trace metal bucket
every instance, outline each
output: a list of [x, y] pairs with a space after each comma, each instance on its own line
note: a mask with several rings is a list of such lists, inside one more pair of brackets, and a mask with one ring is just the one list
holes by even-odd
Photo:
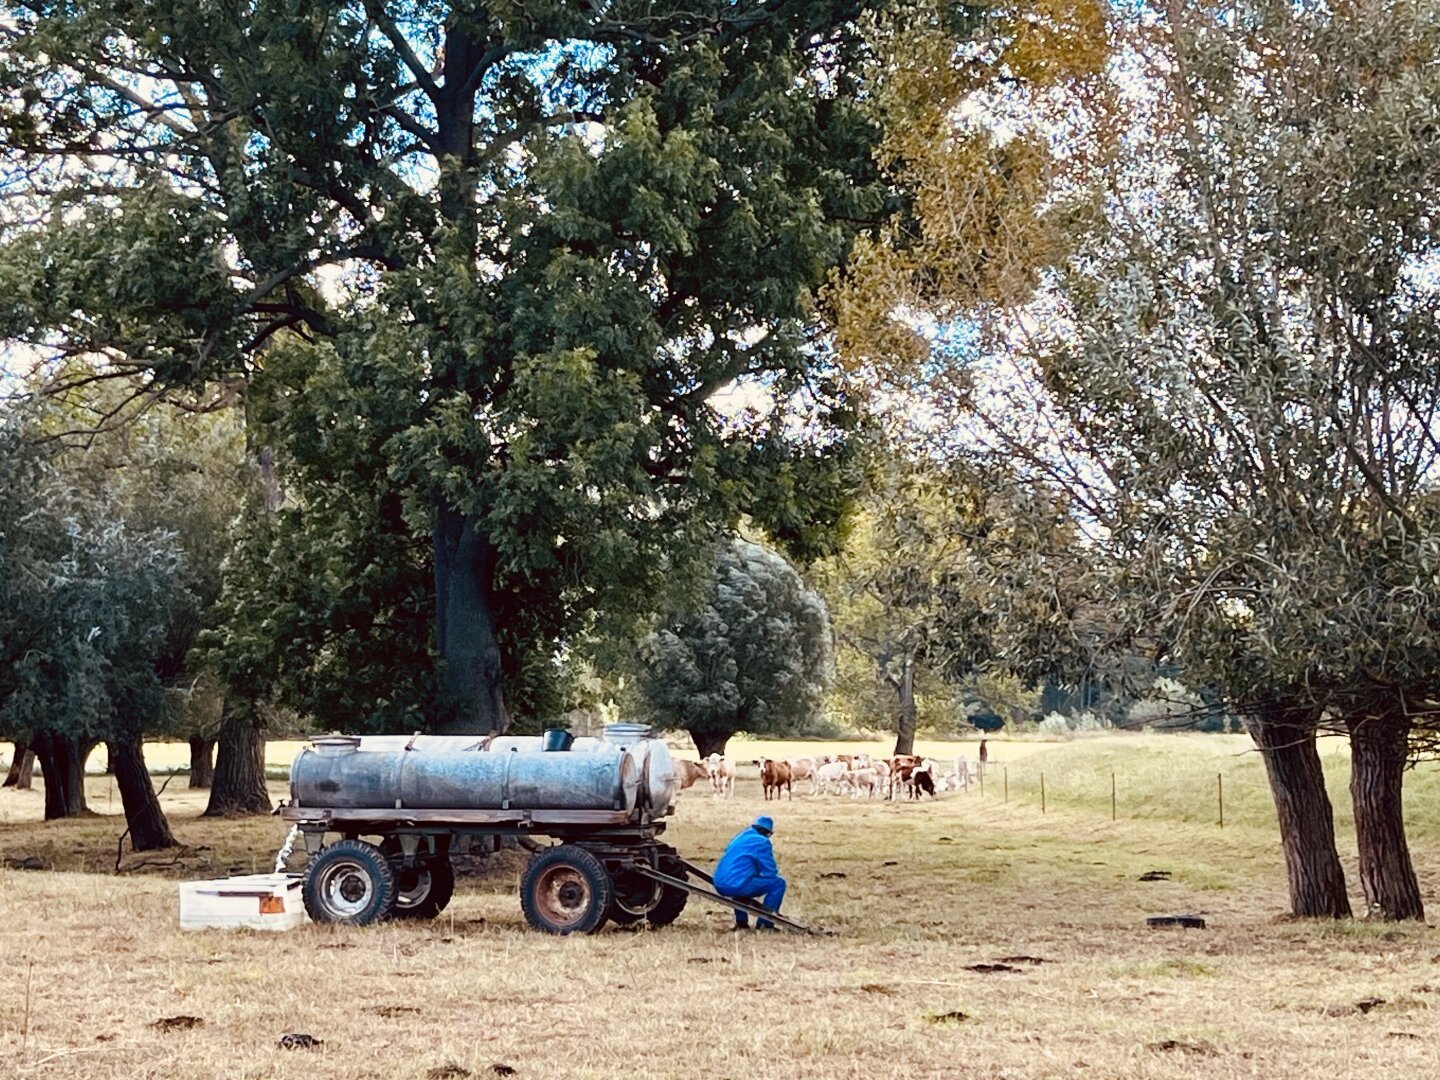
[[564, 729], [552, 729], [544, 730], [542, 747], [543, 751], [567, 751], [571, 749], [575, 738], [572, 733]]

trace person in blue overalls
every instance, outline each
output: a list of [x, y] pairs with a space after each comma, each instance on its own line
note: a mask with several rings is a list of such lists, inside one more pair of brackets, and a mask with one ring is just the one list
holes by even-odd
[[[731, 840], [718, 863], [713, 878], [715, 891], [723, 896], [762, 902], [769, 910], [778, 912], [786, 890], [786, 881], [779, 876], [770, 838], [775, 825], [769, 816], [761, 816], [750, 826]], [[749, 926], [748, 913], [735, 909], [735, 930], [743, 929]], [[773, 922], [763, 918], [757, 920], [757, 930], [775, 930]]]

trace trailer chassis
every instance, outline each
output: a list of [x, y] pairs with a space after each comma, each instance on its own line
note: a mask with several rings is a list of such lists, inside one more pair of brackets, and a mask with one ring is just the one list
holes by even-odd
[[797, 933], [816, 932], [746, 899], [724, 897], [714, 891], [711, 876], [658, 839], [666, 823], [645, 810], [428, 810], [401, 808], [315, 808], [283, 805], [279, 815], [298, 829], [310, 858], [301, 895], [314, 921], [363, 925], [394, 917], [433, 917], [447, 905], [454, 883], [449, 855], [460, 838], [544, 837], [556, 842], [547, 846], [529, 844], [533, 854], [520, 883], [521, 908], [528, 923], [538, 930], [560, 934], [597, 932], [609, 921], [623, 926], [644, 920], [654, 928], [674, 922], [692, 896], [745, 912]]

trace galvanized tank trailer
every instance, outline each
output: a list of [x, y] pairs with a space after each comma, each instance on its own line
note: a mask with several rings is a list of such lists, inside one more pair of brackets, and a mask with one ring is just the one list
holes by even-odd
[[[314, 921], [364, 925], [390, 917], [430, 918], [446, 908], [454, 888], [451, 847], [460, 837], [545, 836], [559, 842], [535, 852], [521, 880], [521, 908], [531, 927], [553, 933], [596, 932], [608, 921], [626, 925], [643, 919], [658, 928], [676, 920], [692, 894], [762, 914], [763, 909], [722, 897], [688, 879], [710, 877], [659, 840], [677, 790], [669, 749], [645, 725], [614, 724], [601, 739], [538, 738], [326, 737], [300, 752], [291, 768], [291, 798], [280, 815], [299, 829], [310, 857], [302, 889], [305, 906]], [[789, 920], [765, 913], [790, 929], [806, 929]]]

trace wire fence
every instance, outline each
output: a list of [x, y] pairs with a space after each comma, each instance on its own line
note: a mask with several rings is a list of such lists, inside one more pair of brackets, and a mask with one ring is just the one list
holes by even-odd
[[[1225, 785], [1223, 772], [1214, 773], [1215, 823], [1222, 830], [1225, 826]], [[1118, 821], [1120, 804], [1118, 774], [1112, 770], [1108, 776], [1109, 816], [1112, 821]], [[1042, 813], [1047, 813], [1049, 806], [1046, 784], [1046, 773], [1041, 769], [1038, 773], [1038, 804]], [[1009, 766], [1000, 766], [1002, 802], [1009, 804], [1010, 799]], [[985, 795], [985, 770], [981, 769], [977, 778], [976, 789], [982, 799]]]

